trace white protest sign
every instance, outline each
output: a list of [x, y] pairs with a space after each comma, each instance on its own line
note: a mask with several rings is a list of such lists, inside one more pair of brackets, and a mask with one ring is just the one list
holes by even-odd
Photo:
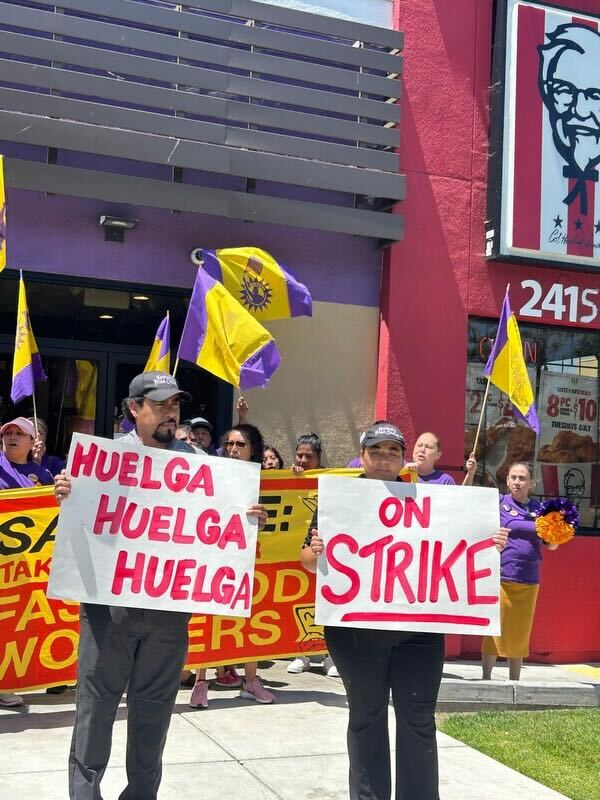
[[499, 495], [495, 488], [436, 486], [322, 475], [319, 479], [318, 529], [326, 548], [317, 565], [316, 624], [365, 628], [490, 635], [500, 634], [499, 608], [500, 558], [491, 538], [499, 528]]
[[75, 433], [66, 467], [72, 483], [72, 494], [62, 503], [47, 593], [49, 597], [99, 604], [243, 617], [250, 616], [257, 535], [257, 518], [246, 514], [248, 507], [258, 502], [260, 474], [259, 464], [150, 447], [121, 439], [113, 441]]

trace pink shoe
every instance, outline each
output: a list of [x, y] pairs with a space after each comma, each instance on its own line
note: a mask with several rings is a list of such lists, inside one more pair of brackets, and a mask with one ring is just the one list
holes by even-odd
[[240, 694], [241, 698], [253, 700], [262, 704], [269, 704], [274, 702], [274, 695], [264, 688], [261, 679], [257, 676], [252, 681], [246, 682], [244, 681]]
[[215, 686], [222, 688], [239, 688], [242, 684], [242, 680], [235, 669], [232, 667], [227, 667], [223, 676], [217, 676], [214, 682]]
[[208, 682], [204, 680], [196, 683], [193, 689], [189, 702], [189, 706], [193, 708], [208, 708]]

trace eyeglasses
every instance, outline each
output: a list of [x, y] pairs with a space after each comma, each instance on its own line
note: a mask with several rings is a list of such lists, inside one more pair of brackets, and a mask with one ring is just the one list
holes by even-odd
[[249, 445], [245, 442], [235, 441], [227, 441], [225, 442], [224, 443], [224, 447], [228, 449], [233, 449], [231, 448], [236, 447], [239, 449], [243, 449], [247, 447]]

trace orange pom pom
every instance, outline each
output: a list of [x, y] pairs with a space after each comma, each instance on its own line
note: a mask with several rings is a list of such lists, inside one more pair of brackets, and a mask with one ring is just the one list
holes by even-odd
[[543, 516], [537, 517], [535, 521], [536, 534], [544, 541], [549, 544], [561, 544], [565, 543], [571, 539], [575, 532], [574, 526], [566, 522], [562, 513], [558, 511], [553, 511]]

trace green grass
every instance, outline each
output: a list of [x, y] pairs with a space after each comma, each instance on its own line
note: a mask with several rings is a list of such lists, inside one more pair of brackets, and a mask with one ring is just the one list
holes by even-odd
[[519, 711], [488, 711], [464, 714], [441, 715], [438, 724], [439, 729], [529, 777], [575, 800], [600, 800], [599, 760], [600, 756], [600, 711], [596, 709]]

